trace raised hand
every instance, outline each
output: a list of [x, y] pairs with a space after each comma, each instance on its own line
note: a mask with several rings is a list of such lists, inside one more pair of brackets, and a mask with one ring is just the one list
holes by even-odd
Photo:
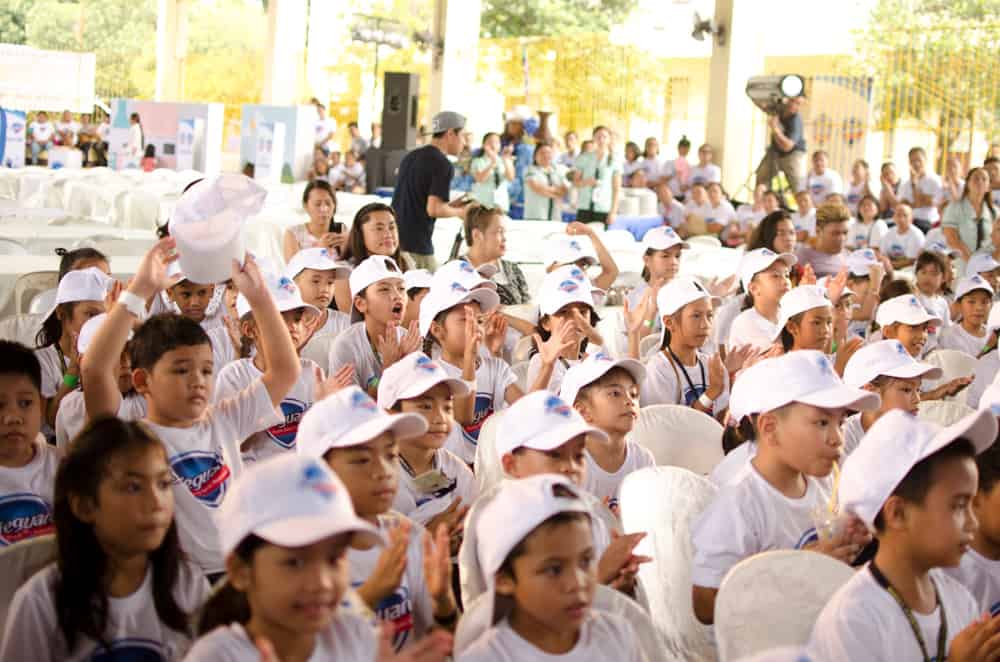
[[434, 630], [399, 653], [395, 652], [393, 644], [394, 631], [392, 626], [384, 623], [379, 626], [379, 644], [375, 662], [444, 662], [451, 653], [453, 641], [451, 634], [441, 629]]
[[493, 356], [500, 356], [504, 346], [508, 325], [507, 319], [496, 310], [488, 315], [485, 332], [485, 343], [488, 350]]
[[484, 339], [484, 333], [478, 322], [475, 307], [466, 304], [464, 312], [465, 314], [464, 326], [465, 336], [465, 343], [463, 357], [463, 367], [468, 367], [474, 374], [476, 361], [478, 357], [480, 347]]
[[437, 531], [440, 526], [445, 526], [450, 541], [449, 546], [456, 554], [461, 543], [465, 517], [470, 507], [468, 504], [463, 506], [461, 497], [456, 497], [446, 509], [429, 520], [426, 525], [428, 531]]
[[803, 268], [803, 272], [798, 285], [815, 285], [817, 282], [817, 278], [812, 265], [807, 263]]
[[834, 367], [837, 374], [842, 376], [847, 364], [852, 356], [862, 347], [864, 343], [863, 339], [856, 337], [852, 337], [844, 342], [837, 350], [834, 363]]
[[355, 383], [354, 378], [355, 370], [353, 364], [345, 364], [336, 373], [325, 379], [322, 369], [317, 365], [314, 374], [316, 393], [316, 401], [321, 400]]
[[1000, 616], [991, 617], [987, 612], [958, 633], [951, 642], [947, 662], [994, 662], [1000, 658]]
[[720, 397], [724, 389], [726, 376], [726, 368], [720, 354], [717, 353], [710, 358], [708, 368], [708, 385], [706, 389], [706, 395], [713, 401]]
[[847, 267], [842, 267], [835, 277], [828, 279], [826, 283], [826, 288], [829, 299], [836, 305], [839, 301], [845, 288], [846, 289], [849, 272]]
[[413, 320], [409, 325], [405, 334], [399, 343], [401, 354], [400, 358], [414, 352], [420, 350], [422, 343], [422, 338], [419, 332], [419, 321]]
[[709, 283], [707, 288], [713, 296], [724, 297], [731, 293], [735, 288], [737, 281], [737, 274], [735, 272], [723, 280], [714, 279]]
[[170, 263], [177, 259], [175, 240], [171, 237], [167, 237], [158, 241], [143, 257], [129, 286], [130, 291], [148, 301], [153, 296], [159, 292], [172, 286], [179, 280], [180, 276], [168, 276], [167, 272]]
[[122, 282], [116, 279], [111, 279], [104, 298], [105, 311], [110, 311], [113, 306], [117, 301], [123, 289]]
[[399, 586], [407, 565], [407, 554], [411, 532], [411, 525], [409, 521], [405, 520], [389, 531], [387, 544], [383, 549], [368, 580], [357, 589], [358, 594], [373, 611], [379, 602], [394, 592]]
[[754, 358], [761, 354], [762, 350], [750, 344], [744, 344], [733, 347], [726, 355], [725, 360], [725, 367], [730, 374], [734, 374], [738, 372], [751, 362]]
[[231, 279], [238, 291], [245, 297], [252, 307], [257, 303], [270, 295], [263, 273], [252, 256], [247, 252], [242, 266], [235, 258], [232, 262]]
[[439, 524], [436, 529], [432, 529], [433, 535], [429, 532], [425, 533], [423, 540], [423, 564], [424, 578], [429, 593], [434, 603], [434, 613], [441, 619], [455, 614], [457, 607], [452, 589], [452, 568], [448, 527], [444, 524]]
[[638, 565], [652, 561], [651, 557], [635, 555], [634, 550], [641, 540], [647, 536], [645, 532], [622, 534], [611, 531], [611, 542], [599, 560], [597, 569], [598, 579], [602, 584], [609, 584], [623, 579], [623, 573], [628, 574], [633, 568], [637, 571]]
[[553, 329], [548, 340], [543, 342], [537, 333], [532, 335], [543, 364], [553, 365], [563, 353], [573, 347], [576, 343], [575, 335], [577, 331], [573, 322], [553, 317], [552, 322]]

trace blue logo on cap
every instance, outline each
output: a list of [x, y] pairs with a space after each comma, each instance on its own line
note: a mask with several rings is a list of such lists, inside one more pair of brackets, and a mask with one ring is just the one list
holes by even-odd
[[546, 414], [554, 414], [566, 418], [570, 418], [572, 409], [562, 400], [555, 396], [551, 396], [546, 399], [544, 406]]
[[663, 234], [669, 237], [673, 237], [677, 235], [676, 234], [674, 230], [670, 227], [664, 226], [662, 230]]
[[45, 501], [36, 495], [27, 493], [15, 493], [0, 498], [0, 548], [34, 537], [49, 534], [54, 532], [51, 509]]
[[278, 280], [277, 285], [277, 289], [288, 293], [294, 295], [297, 291], [297, 287], [293, 281], [287, 277], [283, 276]]
[[586, 276], [584, 272], [580, 269], [574, 266], [568, 273], [571, 278], [579, 282], [584, 282]]
[[135, 638], [129, 638], [113, 641], [108, 649], [101, 645], [96, 648], [89, 658], [90, 662], [164, 662], [169, 659], [173, 659], [176, 651], [164, 651], [160, 643], [151, 640]]
[[874, 252], [870, 249], [866, 249], [862, 254], [864, 258], [865, 258], [869, 260], [874, 260], [875, 256]]
[[356, 391], [352, 395], [350, 404], [352, 409], [361, 409], [372, 412], [377, 411], [377, 404], [365, 393]]
[[911, 296], [908, 301], [908, 305], [912, 307], [919, 307], [920, 303], [919, 302], [915, 296]]
[[294, 449], [299, 424], [303, 415], [308, 408], [307, 404], [298, 400], [289, 398], [280, 402], [280, 408], [284, 416], [284, 421], [267, 429], [266, 433], [272, 440], [284, 449]]
[[336, 493], [337, 489], [334, 483], [329, 480], [327, 473], [317, 464], [311, 463], [303, 469], [303, 476], [299, 486], [302, 489], [306, 489], [314, 492], [326, 500], [328, 500]]
[[193, 496], [205, 505], [213, 508], [219, 506], [226, 492], [230, 476], [230, 471], [219, 454], [200, 451], [191, 451], [171, 458], [171, 467], [176, 476], [185, 484]]
[[765, 248], [759, 250], [761, 250], [761, 255], [769, 257], [777, 254], [772, 251], [772, 250]]
[[817, 366], [821, 374], [828, 376], [833, 374], [833, 367], [829, 360], [826, 356], [820, 356], [816, 361]]
[[563, 292], [570, 293], [576, 292], [580, 288], [576, 281], [570, 280], [565, 280], [558, 285], [558, 289]]
[[570, 248], [577, 251], [581, 251], [582, 249], [581, 245], [580, 244], [577, 240], [570, 240], [569, 243]]
[[459, 262], [459, 269], [466, 273], [474, 273], [475, 270], [469, 262], [463, 260]]
[[453, 282], [450, 287], [451, 291], [461, 293], [467, 293], [468, 289], [464, 287], [464, 286], [457, 282]]
[[904, 346], [898, 341], [893, 341], [895, 351], [902, 355], [908, 355], [908, 354]]
[[601, 361], [610, 362], [614, 359], [609, 355], [602, 351], [593, 355], [593, 361]]
[[421, 356], [416, 359], [415, 366], [416, 368], [427, 372], [432, 373], [440, 367], [431, 359], [425, 356]]

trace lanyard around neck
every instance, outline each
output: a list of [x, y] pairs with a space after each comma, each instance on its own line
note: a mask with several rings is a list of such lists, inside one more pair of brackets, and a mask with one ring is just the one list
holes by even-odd
[[[877, 567], [873, 560], [869, 565], [869, 569], [876, 582], [889, 593], [892, 598], [897, 602], [908, 622], [921, 650], [924, 662], [931, 662], [921, 630], [911, 609], [905, 603], [902, 597], [890, 583], [881, 571]], [[946, 651], [948, 639], [948, 630], [945, 609], [936, 585], [931, 578], [932, 587], [934, 587], [936, 604], [940, 611], [940, 623], [938, 635], [936, 662], [942, 662], [946, 661]]]
[[[680, 371], [692, 392], [700, 395], [697, 389], [691, 379], [684, 365], [679, 358], [668, 345], [667, 350], [675, 363], [681, 368]], [[700, 371], [701, 382], [703, 389], [707, 390], [707, 384], [704, 365], [700, 359], [698, 359], [696, 353], [696, 363]]]

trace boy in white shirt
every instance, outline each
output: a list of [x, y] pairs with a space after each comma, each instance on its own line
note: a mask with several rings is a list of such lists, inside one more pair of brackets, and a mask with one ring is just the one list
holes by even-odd
[[810, 237], [814, 237], [816, 233], [816, 209], [813, 203], [813, 199], [812, 194], [809, 189], [804, 189], [795, 193], [797, 209], [794, 213], [790, 214], [790, 218], [795, 228], [798, 243], [807, 242]]
[[39, 111], [34, 121], [31, 122], [28, 127], [28, 137], [31, 149], [31, 164], [37, 165], [39, 161], [39, 157], [41, 152], [52, 147], [55, 134], [55, 128], [52, 122], [49, 121], [46, 111]]
[[628, 474], [639, 469], [656, 465], [652, 453], [635, 442], [627, 441], [626, 436], [632, 431], [639, 414], [639, 389], [646, 372], [641, 363], [632, 359], [615, 360], [603, 351], [590, 356], [567, 371], [560, 388], [560, 397], [579, 411], [585, 421], [605, 433], [609, 439], [606, 443], [587, 436], [585, 460], [587, 465], [583, 488], [606, 503], [613, 512], [617, 509], [621, 484]]
[[939, 347], [943, 349], [952, 349], [961, 351], [977, 359], [988, 349], [988, 335], [986, 325], [994, 294], [993, 289], [985, 279], [977, 274], [957, 281], [955, 293], [955, 303], [960, 315], [958, 322], [949, 326], [940, 333]]
[[893, 218], [896, 224], [882, 238], [879, 245], [880, 252], [890, 259], [893, 269], [902, 269], [914, 264], [925, 243], [925, 237], [923, 232], [913, 224], [912, 210], [908, 204], [900, 203], [895, 208]]
[[907, 203], [913, 210], [914, 224], [924, 232], [928, 232], [940, 219], [938, 208], [943, 200], [943, 187], [940, 177], [934, 173], [926, 171], [927, 156], [925, 150], [921, 147], [915, 147], [909, 150], [908, 156], [910, 164], [910, 178], [902, 182], [897, 193], [898, 199]]
[[[137, 391], [146, 399], [148, 410], [145, 422], [164, 444], [172, 471], [180, 479], [173, 485], [178, 531], [184, 550], [209, 576], [225, 570], [219, 538], [217, 513], [233, 477], [241, 475], [243, 467], [238, 445], [253, 434], [285, 420], [276, 412], [283, 399], [299, 378], [302, 369], [289, 332], [253, 258], [247, 255], [242, 266], [233, 260], [232, 281], [249, 302], [260, 334], [259, 345], [268, 360], [267, 371], [232, 399], [212, 404], [213, 360], [209, 338], [201, 327], [186, 317], [167, 314], [152, 317], [137, 328], [132, 342], [133, 382]], [[168, 274], [169, 263], [177, 257], [173, 238], [160, 240], [143, 258], [132, 281], [108, 313], [108, 317], [95, 334], [81, 368], [88, 418], [113, 415], [119, 410], [122, 398], [118, 385], [118, 360], [136, 320], [145, 316], [146, 301], [173, 283]]]
[[828, 154], [822, 150], [818, 150], [813, 153], [812, 158], [813, 167], [808, 176], [806, 187], [811, 194], [813, 202], [818, 205], [822, 205], [830, 194], [843, 194], [843, 184], [841, 176], [835, 170], [828, 168]]
[[843, 457], [847, 457], [858, 447], [864, 434], [881, 416], [896, 408], [917, 416], [920, 399], [920, 384], [922, 379], [939, 379], [943, 373], [940, 368], [916, 361], [897, 340], [880, 340], [864, 346], [853, 355], [846, 365], [843, 377], [844, 383], [851, 387], [864, 389], [879, 394], [881, 401], [879, 408], [857, 413], [847, 418], [843, 427], [844, 443]]
[[706, 186], [711, 182], [721, 183], [721, 168], [712, 162], [714, 151], [711, 145], [705, 143], [699, 147], [698, 154], [699, 161], [697, 165], [692, 168], [688, 181], [690, 187], [699, 184]]
[[404, 356], [418, 350], [421, 342], [417, 322], [413, 321], [405, 331], [401, 326], [408, 305], [402, 271], [391, 257], [373, 255], [361, 262], [351, 273], [349, 280], [352, 302], [351, 315], [352, 325], [337, 337], [330, 349], [329, 369], [333, 374], [346, 365], [354, 365], [354, 382], [359, 385], [372, 397], [377, 397], [377, 390], [382, 371]]
[[703, 624], [713, 623], [715, 598], [723, 578], [736, 563], [755, 554], [769, 550], [801, 548], [806, 545], [846, 562], [852, 561], [869, 541], [862, 528], [852, 523], [832, 537], [818, 540], [813, 512], [828, 507], [831, 488], [827, 479], [840, 456], [842, 441], [840, 427], [848, 409], [865, 410], [878, 407], [878, 395], [846, 386], [836, 374], [828, 358], [818, 351], [802, 350], [757, 363], [742, 374], [734, 387], [756, 385], [749, 393], [756, 402], [747, 406], [741, 415], [755, 415], [756, 453], [740, 477], [725, 485], [694, 525], [692, 535], [693, 548], [692, 593], [695, 615]]
[[294, 280], [305, 303], [315, 307], [320, 311], [320, 318], [313, 327], [312, 336], [336, 335], [348, 328], [351, 324], [349, 314], [328, 308], [334, 299], [335, 280], [348, 278], [351, 271], [351, 265], [337, 259], [337, 254], [321, 247], [302, 249], [292, 257], [285, 270], [285, 275]]
[[491, 590], [488, 598], [493, 602], [488, 629], [456, 658], [458, 662], [486, 662], [514, 660], [525, 662], [559, 659], [587, 661], [616, 659], [625, 662], [641, 662], [645, 660], [632, 627], [622, 616], [592, 609], [592, 604], [598, 581], [595, 562], [597, 554], [593, 544], [592, 517], [584, 500], [570, 481], [556, 475], [540, 475], [507, 483], [484, 509], [478, 525], [478, 556]]
[[979, 606], [968, 590], [940, 569], [958, 565], [976, 530], [976, 520], [970, 507], [976, 492], [977, 472], [974, 457], [994, 443], [998, 424], [991, 410], [981, 410], [946, 428], [922, 422], [904, 411], [889, 412], [874, 424], [857, 450], [846, 461], [840, 477], [840, 511], [861, 519], [880, 541], [874, 560], [856, 574], [837, 591], [820, 614], [813, 629], [809, 648], [819, 660], [864, 660], [874, 662], [929, 659], [957, 661], [995, 659], [1000, 652], [1000, 619], [981, 621]]

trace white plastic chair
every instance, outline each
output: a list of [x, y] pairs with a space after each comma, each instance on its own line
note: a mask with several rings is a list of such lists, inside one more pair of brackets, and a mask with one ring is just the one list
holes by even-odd
[[481, 426], [477, 442], [474, 464], [476, 477], [480, 493], [484, 493], [503, 479], [503, 471], [500, 459], [497, 455], [497, 451], [495, 442], [498, 425], [506, 410], [499, 410], [489, 417]]
[[714, 418], [691, 408], [679, 405], [651, 405], [641, 409], [639, 417], [629, 439], [650, 450], [656, 460], [657, 465], [681, 467], [700, 475], [708, 475], [723, 458], [722, 440], [723, 428]]
[[57, 551], [54, 533], [32, 538], [0, 549], [0, 566], [3, 570], [0, 574], [0, 632], [3, 632], [11, 603], [16, 591], [36, 573], [55, 560]]
[[38, 271], [23, 274], [15, 281], [13, 297], [16, 314], [27, 312], [28, 304], [35, 295], [58, 286], [58, 271]]
[[[598, 585], [594, 595], [592, 606], [594, 610], [616, 614], [622, 617], [630, 623], [647, 660], [651, 662], [662, 659], [663, 642], [647, 613], [633, 600], [610, 587]], [[483, 634], [490, 627], [495, 597], [493, 591], [487, 591], [466, 605], [456, 629], [454, 640], [454, 654], [456, 658]]]
[[3, 318], [0, 322], [0, 339], [19, 342], [28, 347], [34, 347], [36, 336], [41, 327], [42, 315], [22, 314], [16, 314]]
[[515, 363], [520, 363], [530, 361], [530, 353], [533, 346], [533, 338], [530, 336], [522, 336], [517, 342], [512, 353], [512, 361]]
[[962, 418], [974, 412], [972, 408], [962, 402], [945, 400], [928, 400], [920, 403], [917, 415], [919, 419], [937, 424], [943, 426], [948, 426], [956, 422]]
[[849, 566], [828, 556], [813, 552], [796, 550], [779, 550], [756, 555], [742, 561], [732, 568], [723, 579], [716, 599], [715, 614], [715, 630], [720, 662], [729, 662], [766, 650], [786, 645], [802, 645], [808, 642], [814, 623], [820, 612], [835, 592], [853, 576], [855, 571]]
[[521, 390], [523, 392], [527, 392], [528, 387], [527, 380], [528, 362], [522, 361], [523, 362], [516, 363], [511, 366], [511, 369], [517, 377], [517, 385]]
[[28, 255], [28, 250], [22, 244], [12, 239], [0, 238], [0, 255]]
[[640, 360], [644, 363], [651, 359], [657, 352], [662, 340], [660, 333], [653, 333], [643, 338], [640, 342], [639, 351]]
[[653, 561], [640, 565], [639, 578], [646, 591], [652, 621], [665, 643], [663, 651], [650, 659], [665, 660], [714, 660], [712, 628], [698, 623], [693, 612], [691, 570], [693, 551], [690, 532], [694, 522], [715, 496], [717, 489], [708, 480], [682, 468], [672, 467], [649, 467], [629, 474], [623, 482], [620, 494], [621, 521], [625, 533], [646, 532], [647, 536], [638, 546], [634, 553], [653, 557]]
[[693, 246], [698, 245], [708, 247], [718, 248], [722, 246], [721, 241], [716, 237], [712, 235], [698, 235], [700, 236], [690, 237], [686, 241]]
[[124, 200], [125, 217], [118, 222], [120, 227], [128, 228], [155, 229], [159, 223], [160, 209], [160, 201], [157, 196], [142, 190], [131, 190]]
[[27, 313], [32, 314], [41, 315], [47, 313], [54, 306], [58, 289], [53, 288], [36, 294], [31, 300], [28, 306]]
[[317, 363], [327, 376], [329, 376], [329, 356], [331, 347], [338, 335], [329, 333], [315, 336], [301, 349], [301, 358], [311, 359]]
[[[942, 377], [936, 380], [924, 380], [922, 387], [929, 390], [959, 377], [974, 376], [976, 372], [977, 363], [975, 358], [961, 351], [946, 349], [939, 349], [932, 352], [925, 358], [924, 362], [941, 368], [943, 372]], [[944, 400], [965, 402], [968, 394], [964, 390], [953, 396], [948, 397]]]

